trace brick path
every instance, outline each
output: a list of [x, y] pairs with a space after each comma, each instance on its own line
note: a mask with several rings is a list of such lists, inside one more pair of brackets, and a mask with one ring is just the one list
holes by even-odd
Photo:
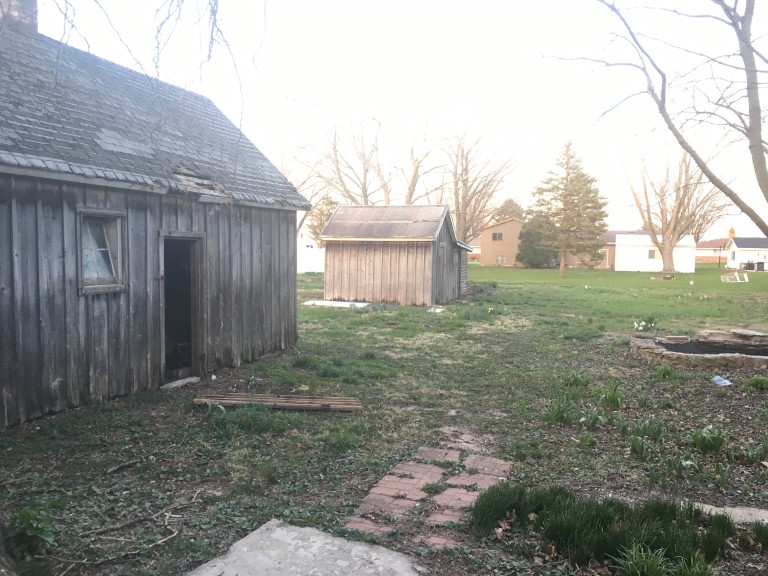
[[[439, 526], [449, 523], [459, 524], [467, 519], [467, 509], [473, 505], [480, 491], [507, 478], [510, 470], [509, 463], [498, 459], [472, 454], [462, 460], [460, 451], [435, 448], [420, 448], [413, 460], [400, 463], [379, 481], [363, 500], [353, 516], [347, 517], [346, 528], [381, 536], [392, 532], [398, 524], [414, 516], [414, 508], [419, 506], [419, 516], [428, 526]], [[434, 535], [425, 539], [426, 544], [434, 548], [446, 548], [457, 544], [449, 538]], [[427, 484], [440, 486], [443, 490], [431, 497], [423, 489]], [[452, 463], [451, 467], [445, 466], [446, 461]]]

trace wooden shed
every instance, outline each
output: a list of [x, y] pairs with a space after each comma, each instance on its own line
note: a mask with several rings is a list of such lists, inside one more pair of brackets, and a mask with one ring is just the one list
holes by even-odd
[[152, 388], [186, 374], [201, 375], [219, 366], [233, 366], [288, 347], [296, 341], [296, 212], [310, 206], [270, 162], [208, 99], [69, 47], [31, 30], [3, 23], [0, 27], [0, 330], [0, 424], [8, 426], [42, 414]]
[[428, 306], [444, 303], [457, 298], [467, 287], [467, 253], [472, 249], [457, 239], [448, 206], [440, 205], [418, 206], [339, 206], [320, 235], [326, 247], [324, 294], [327, 300], [353, 301], [407, 305]]

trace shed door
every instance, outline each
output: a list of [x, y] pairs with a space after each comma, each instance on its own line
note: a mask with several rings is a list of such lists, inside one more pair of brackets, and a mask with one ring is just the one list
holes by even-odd
[[163, 350], [162, 354], [164, 381], [168, 382], [194, 375], [201, 375], [204, 366], [201, 327], [201, 285], [199, 256], [201, 243], [199, 238], [164, 237], [161, 242], [162, 252], [160, 260], [162, 266], [161, 277], [163, 281], [163, 312], [161, 316]]

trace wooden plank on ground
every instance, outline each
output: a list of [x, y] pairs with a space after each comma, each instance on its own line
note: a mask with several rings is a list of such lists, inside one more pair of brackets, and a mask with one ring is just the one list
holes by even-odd
[[194, 399], [194, 404], [218, 404], [224, 406], [237, 406], [257, 403], [267, 405], [276, 409], [308, 410], [353, 412], [363, 410], [358, 398], [346, 397], [334, 397], [262, 394], [230, 393], [220, 393]]

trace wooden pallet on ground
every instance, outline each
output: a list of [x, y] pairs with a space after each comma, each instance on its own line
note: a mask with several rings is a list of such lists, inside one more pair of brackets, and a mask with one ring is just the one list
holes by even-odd
[[269, 406], [275, 409], [305, 410], [352, 412], [363, 410], [359, 399], [350, 397], [333, 397], [289, 395], [251, 394], [243, 393], [219, 393], [194, 399], [194, 404], [216, 404], [224, 406], [238, 406], [252, 404], [261, 404]]

